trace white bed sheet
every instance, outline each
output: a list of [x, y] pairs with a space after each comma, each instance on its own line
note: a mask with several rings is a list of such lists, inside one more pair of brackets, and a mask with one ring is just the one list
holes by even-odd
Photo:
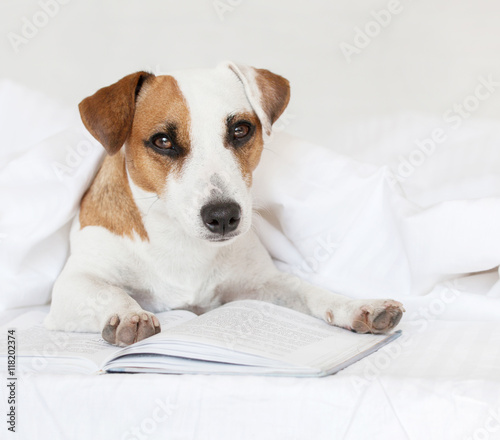
[[[336, 375], [320, 379], [203, 375], [57, 375], [39, 373], [21, 378], [18, 383], [18, 439], [47, 439], [218, 439], [390, 439], [454, 440], [474, 438], [500, 439], [500, 333], [496, 322], [420, 320], [407, 321], [401, 326], [405, 336]], [[1, 403], [6, 404], [6, 387], [1, 387]], [[0, 314], [0, 320], [4, 322], [6, 314]], [[484, 429], [490, 437], [481, 437]]]

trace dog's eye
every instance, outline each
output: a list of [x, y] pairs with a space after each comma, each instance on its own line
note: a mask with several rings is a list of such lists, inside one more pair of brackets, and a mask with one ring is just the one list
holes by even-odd
[[251, 140], [254, 135], [257, 126], [246, 120], [233, 120], [236, 119], [233, 115], [227, 119], [227, 125], [226, 142], [230, 145], [235, 148], [239, 148], [244, 146]]
[[236, 139], [242, 139], [246, 137], [249, 134], [251, 126], [247, 123], [240, 123], [236, 125], [235, 125], [233, 129], [233, 137]]
[[152, 142], [154, 146], [160, 149], [168, 149], [172, 148], [172, 143], [168, 136], [165, 134], [161, 133], [156, 135], [152, 138]]

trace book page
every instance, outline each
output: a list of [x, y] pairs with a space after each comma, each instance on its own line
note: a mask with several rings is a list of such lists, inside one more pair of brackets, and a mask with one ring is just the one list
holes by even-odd
[[[47, 313], [34, 311], [23, 314], [1, 328], [6, 329], [16, 329], [16, 338], [17, 356], [32, 357], [31, 365], [35, 371], [42, 371], [45, 364], [55, 358], [62, 358], [73, 359], [65, 363], [78, 363], [80, 358], [86, 364], [90, 361], [97, 371], [102, 363], [114, 353], [121, 349], [112, 345], [103, 340], [100, 333], [88, 333], [55, 331], [47, 330], [42, 323]], [[170, 311], [157, 314], [163, 330], [176, 325], [197, 316], [195, 314], [185, 311]], [[7, 345], [6, 338], [1, 338], [0, 343], [0, 356], [7, 355]]]
[[[104, 341], [98, 333], [78, 333], [48, 330], [43, 326], [43, 321], [47, 314], [43, 312], [29, 312], [20, 316], [2, 328], [16, 329], [16, 340], [17, 356], [33, 358], [30, 365], [34, 371], [43, 371], [46, 364], [53, 358], [73, 358], [72, 362], [77, 364], [80, 357], [83, 363], [91, 363], [98, 371], [99, 361], [117, 349]], [[6, 346], [5, 341], [0, 341], [0, 355], [6, 355]]]
[[[340, 362], [363, 351], [368, 347], [380, 342], [385, 336], [373, 335], [359, 335], [327, 324], [321, 320], [289, 309], [259, 301], [245, 300], [230, 303], [213, 310], [190, 321], [170, 329], [163, 334], [154, 336], [159, 343], [161, 339], [172, 341], [184, 341], [188, 344], [203, 344], [237, 352], [254, 355], [291, 364], [319, 369], [329, 368], [332, 362]], [[238, 361], [238, 353], [233, 353], [233, 360]], [[210, 354], [210, 346], [204, 352]]]

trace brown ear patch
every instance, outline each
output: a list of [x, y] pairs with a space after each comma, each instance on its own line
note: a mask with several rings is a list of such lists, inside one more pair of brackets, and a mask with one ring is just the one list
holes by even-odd
[[88, 226], [102, 226], [114, 234], [134, 239], [136, 234], [143, 240], [149, 239], [138, 208], [134, 201], [128, 181], [123, 153], [112, 156], [107, 156], [92, 184], [82, 199], [79, 219], [81, 228]]
[[152, 74], [140, 71], [127, 76], [115, 83], [107, 87], [102, 88], [93, 95], [84, 99], [79, 105], [80, 114], [83, 122], [88, 131], [100, 142], [110, 155], [115, 154], [122, 146], [128, 137], [130, 133], [134, 116], [136, 98], [144, 82], [154, 77]]
[[256, 81], [261, 93], [261, 105], [264, 111], [270, 120], [272, 124], [279, 118], [289, 103], [290, 97], [290, 88], [289, 81], [286, 79], [265, 69], [256, 69]]

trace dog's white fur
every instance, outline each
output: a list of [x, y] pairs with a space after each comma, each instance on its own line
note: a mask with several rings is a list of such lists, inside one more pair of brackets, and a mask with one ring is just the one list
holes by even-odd
[[[138, 325], [158, 326], [153, 313], [170, 309], [187, 309], [203, 312], [235, 299], [254, 298], [286, 306], [325, 320], [333, 325], [364, 332], [386, 332], [396, 325], [403, 311], [401, 304], [391, 300], [352, 300], [308, 284], [291, 275], [279, 272], [251, 227], [252, 205], [249, 182], [243, 176], [234, 154], [223, 142], [227, 129], [224, 122], [228, 115], [241, 111], [254, 112], [262, 123], [264, 139], [269, 136], [272, 123], [260, 104], [269, 98], [257, 84], [253, 68], [228, 63], [211, 70], [195, 70], [173, 74], [188, 105], [191, 121], [191, 151], [180, 174], [168, 174], [162, 196], [143, 190], [127, 175], [134, 200], [140, 212], [149, 240], [133, 239], [115, 234], [100, 226], [81, 227], [77, 216], [71, 231], [71, 256], [54, 286], [51, 311], [45, 322], [48, 328], [95, 332], [103, 331], [110, 323], [119, 328], [111, 342], [122, 346], [152, 334], [152, 330], [139, 334]], [[204, 226], [199, 210], [215, 198], [233, 200], [241, 206], [241, 221], [232, 238], [222, 243], [212, 243], [213, 234]], [[119, 335], [121, 327], [132, 329], [136, 336], [123, 339]]]

